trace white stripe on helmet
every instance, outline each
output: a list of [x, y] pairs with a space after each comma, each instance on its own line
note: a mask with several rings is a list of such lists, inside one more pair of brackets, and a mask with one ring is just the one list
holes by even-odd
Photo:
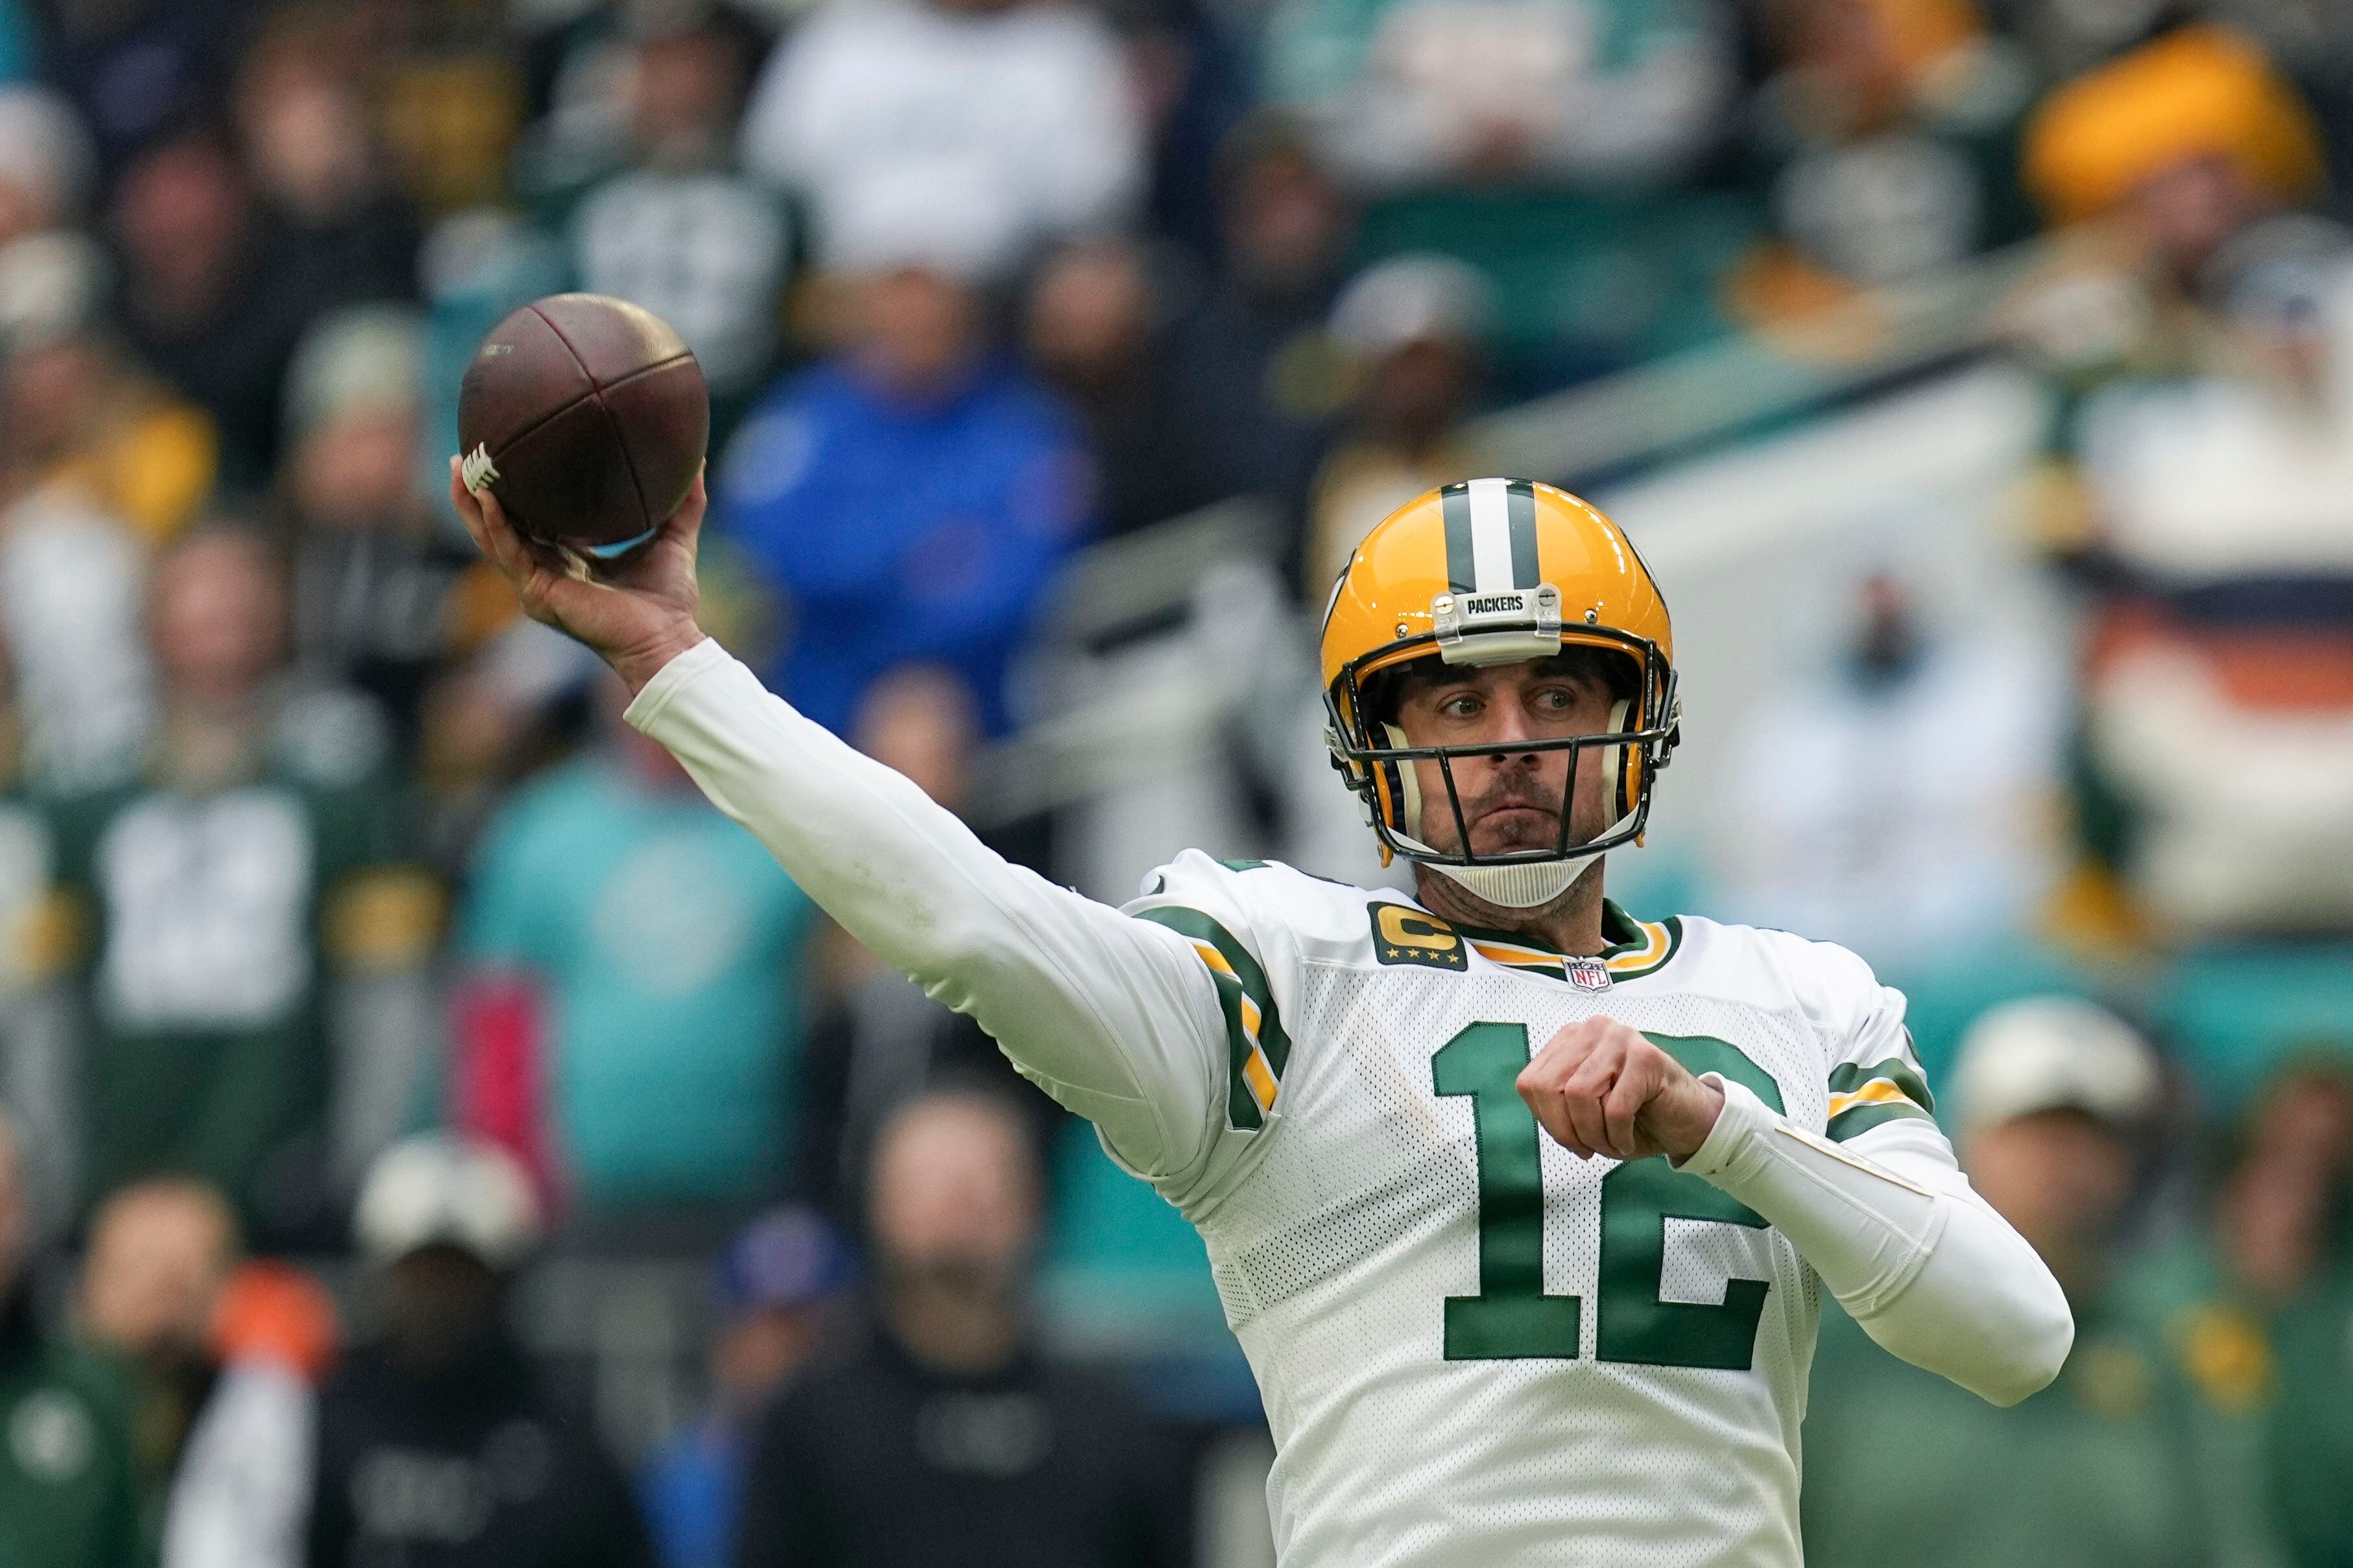
[[1500, 478], [1472, 479], [1467, 486], [1471, 521], [1475, 592], [1482, 595], [1510, 591], [1514, 586], [1509, 524], [1507, 480]]

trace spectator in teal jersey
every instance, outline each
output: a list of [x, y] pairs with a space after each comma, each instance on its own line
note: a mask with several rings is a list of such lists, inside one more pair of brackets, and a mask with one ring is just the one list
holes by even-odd
[[1268, 46], [1274, 93], [1303, 114], [1335, 166], [1362, 188], [1389, 192], [1494, 180], [1535, 188], [1588, 187], [1672, 178], [1704, 148], [1732, 83], [1729, 15], [1708, 0], [1553, 0], [1508, 7], [1444, 0], [1286, 0], [1271, 11]]
[[1724, 110], [1736, 86], [1733, 8], [1715, 0], [1536, 0], [1498, 6], [1475, 0], [1280, 0], [1270, 8], [1262, 67], [1271, 104], [1298, 118], [1324, 162], [1366, 205], [1359, 258], [1434, 250], [1476, 266], [1498, 296], [1501, 358], [1530, 382], [1573, 379], [1705, 338], [1723, 329], [1712, 301], [1718, 278], [1756, 226], [1748, 199], [1733, 193], [1694, 195], [1687, 183], [1728, 124]]
[[16, 80], [30, 74], [36, 66], [35, 39], [30, 20], [24, 8], [14, 0], [0, 0], [0, 82]]
[[452, 1088], [458, 1122], [513, 1150], [549, 1192], [590, 1213], [652, 1207], [690, 1210], [755, 1201], [787, 1163], [802, 1023], [798, 976], [814, 907], [759, 845], [711, 805], [667, 753], [618, 721], [620, 688], [606, 690], [605, 739], [585, 755], [524, 789], [487, 828], [463, 908], [459, 947], [472, 973], [458, 996]]

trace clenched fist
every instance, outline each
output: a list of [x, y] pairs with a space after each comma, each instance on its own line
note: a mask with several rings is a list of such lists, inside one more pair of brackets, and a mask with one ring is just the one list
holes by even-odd
[[1697, 1151], [1715, 1124], [1724, 1099], [1721, 1089], [1696, 1078], [1676, 1059], [1630, 1026], [1609, 1017], [1593, 1016], [1563, 1027], [1535, 1054], [1516, 1079], [1516, 1089], [1544, 1130], [1579, 1158], [1600, 1154], [1628, 1162], [1662, 1153], [1680, 1162]]

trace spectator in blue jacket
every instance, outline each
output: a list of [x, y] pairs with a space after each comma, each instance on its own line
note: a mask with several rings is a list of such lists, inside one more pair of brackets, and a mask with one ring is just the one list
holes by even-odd
[[817, 1352], [854, 1270], [849, 1248], [829, 1223], [810, 1208], [789, 1205], [770, 1211], [741, 1230], [714, 1261], [711, 1296], [717, 1324], [711, 1346], [712, 1404], [702, 1418], [659, 1447], [638, 1471], [638, 1493], [663, 1568], [729, 1568], [752, 1426], [772, 1395]]
[[1092, 509], [1090, 463], [1075, 420], [998, 349], [981, 291], [955, 262], [901, 256], [879, 262], [844, 285], [843, 352], [773, 389], [738, 432], [721, 468], [715, 513], [787, 608], [783, 652], [765, 678], [813, 720], [844, 733], [873, 681], [908, 662], [941, 666], [967, 681], [985, 732], [1008, 729], [1008, 670], [1029, 635], [1045, 588], [1069, 550], [1088, 530]]

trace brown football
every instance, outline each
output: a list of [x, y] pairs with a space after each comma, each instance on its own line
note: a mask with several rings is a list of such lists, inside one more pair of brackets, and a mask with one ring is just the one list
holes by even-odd
[[609, 561], [648, 540], [685, 499], [705, 454], [709, 427], [708, 393], [699, 363], [675, 331], [649, 311], [625, 300], [582, 292], [544, 297], [514, 311], [493, 328], [477, 350], [460, 384], [459, 416], [462, 478], [477, 492], [487, 487], [519, 531]]

